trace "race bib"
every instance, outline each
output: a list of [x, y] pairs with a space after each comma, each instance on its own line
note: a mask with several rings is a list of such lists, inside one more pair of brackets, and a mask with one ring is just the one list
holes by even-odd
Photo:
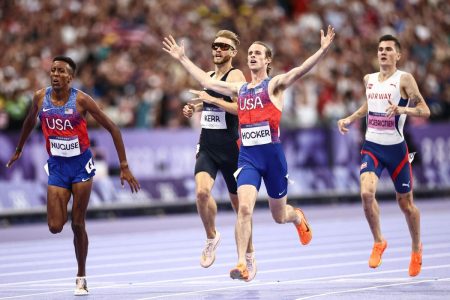
[[395, 116], [388, 118], [385, 114], [381, 113], [372, 113], [368, 115], [368, 128], [374, 131], [387, 133], [390, 131], [395, 131]]
[[202, 111], [201, 120], [201, 127], [207, 129], [227, 129], [227, 126], [225, 116], [225, 111], [221, 110], [221, 109], [213, 107], [207, 107]]
[[270, 127], [268, 121], [259, 123], [253, 124], [242, 125], [240, 130], [241, 132], [241, 141], [244, 146], [251, 146], [258, 145], [267, 144], [272, 142]]
[[79, 155], [81, 153], [79, 141], [77, 136], [73, 137], [49, 137], [49, 139], [51, 155], [56, 156], [67, 157], [71, 157]]

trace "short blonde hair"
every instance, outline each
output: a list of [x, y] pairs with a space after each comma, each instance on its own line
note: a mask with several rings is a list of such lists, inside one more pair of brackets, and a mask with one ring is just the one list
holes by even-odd
[[235, 48], [240, 44], [240, 42], [237, 34], [231, 31], [227, 30], [221, 30], [216, 33], [215, 38], [216, 39], [220, 37], [226, 38], [231, 40], [234, 42]]

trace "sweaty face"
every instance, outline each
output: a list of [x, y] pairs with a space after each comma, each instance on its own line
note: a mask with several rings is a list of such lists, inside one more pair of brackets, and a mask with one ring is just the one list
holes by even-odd
[[71, 69], [68, 63], [67, 63], [63, 61], [53, 61], [50, 73], [51, 84], [52, 88], [57, 89], [61, 89], [68, 86], [72, 80], [72, 76]]
[[271, 61], [271, 59], [266, 57], [266, 49], [263, 45], [257, 44], [252, 44], [248, 50], [248, 65], [251, 70], [255, 70], [263, 68], [266, 68], [267, 66]]
[[378, 54], [377, 52], [378, 60], [380, 66], [384, 66], [395, 65], [400, 58], [400, 54], [397, 49], [394, 41], [383, 41], [379, 43], [378, 48]]
[[214, 41], [211, 47], [212, 49], [213, 62], [217, 65], [226, 63], [234, 57], [236, 53], [236, 48], [232, 40], [223, 37], [219, 37], [214, 40]]

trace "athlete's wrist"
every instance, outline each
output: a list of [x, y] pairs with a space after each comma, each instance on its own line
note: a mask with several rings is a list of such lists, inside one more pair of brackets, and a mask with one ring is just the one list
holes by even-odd
[[123, 161], [121, 162], [120, 163], [120, 167], [121, 169], [128, 168], [128, 164], [127, 161]]
[[22, 152], [22, 148], [20, 147], [16, 147], [15, 152], [17, 153], [21, 153]]

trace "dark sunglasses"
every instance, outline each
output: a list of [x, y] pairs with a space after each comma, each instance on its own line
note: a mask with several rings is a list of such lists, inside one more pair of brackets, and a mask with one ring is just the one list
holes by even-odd
[[233, 51], [235, 49], [230, 45], [224, 43], [220, 43], [216, 42], [218, 43], [213, 43], [211, 46], [212, 49], [214, 50], [218, 50], [219, 48], [224, 51], [226, 51], [230, 49], [230, 47]]

